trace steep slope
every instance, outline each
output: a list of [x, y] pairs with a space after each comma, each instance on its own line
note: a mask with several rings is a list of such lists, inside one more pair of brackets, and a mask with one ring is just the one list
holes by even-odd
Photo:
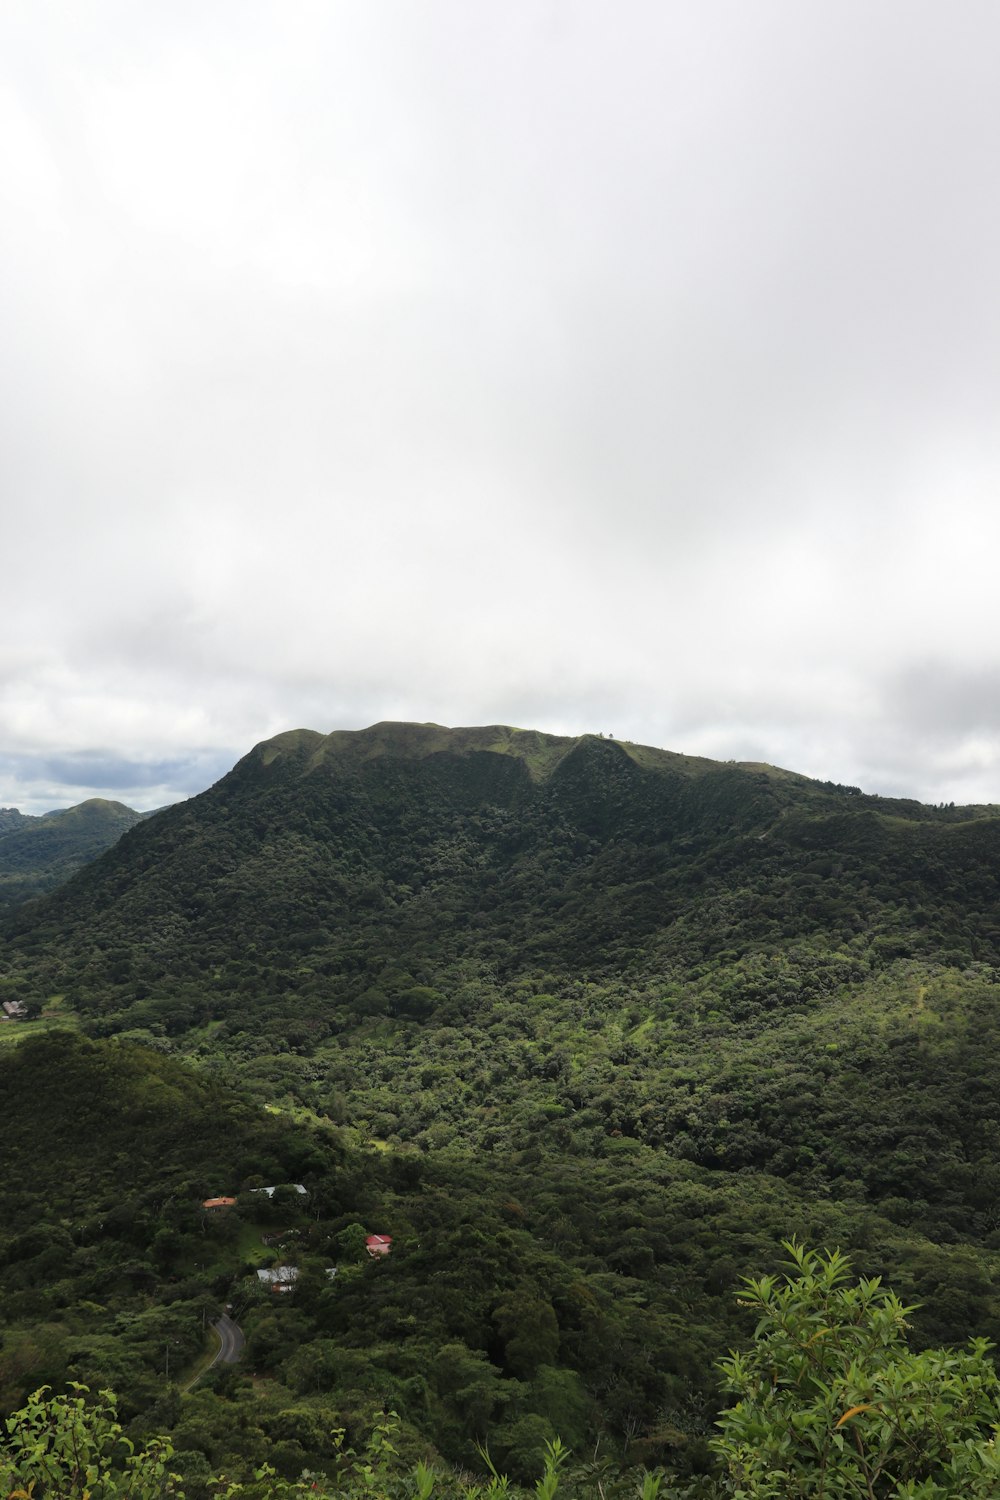
[[120, 803], [94, 798], [68, 809], [52, 812], [40, 817], [26, 816], [13, 809], [0, 809], [0, 911], [52, 889], [115, 843], [122, 834], [142, 820], [143, 815]]
[[498, 974], [661, 972], [798, 940], [863, 951], [866, 961], [946, 953], [955, 961], [995, 961], [1000, 953], [1000, 819], [991, 810], [935, 810], [821, 786], [781, 771], [699, 761], [589, 736], [575, 740], [495, 728], [451, 731], [423, 725], [378, 725], [368, 731], [324, 736], [301, 730], [258, 746], [209, 792], [149, 819], [42, 905], [7, 922], [13, 953], [41, 956], [57, 934], [60, 956], [39, 983], [73, 991], [83, 1009], [118, 1005], [167, 981], [212, 981], [213, 1005], [253, 987], [266, 997], [326, 982], [329, 1002], [347, 1006], [393, 965], [425, 972], [472, 960]]

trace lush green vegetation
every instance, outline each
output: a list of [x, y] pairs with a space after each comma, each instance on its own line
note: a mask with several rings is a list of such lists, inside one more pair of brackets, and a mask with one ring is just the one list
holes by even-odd
[[[161, 1394], [171, 1365], [176, 1376], [202, 1354], [209, 1317], [215, 1317], [240, 1261], [232, 1223], [215, 1222], [199, 1208], [204, 1199], [264, 1170], [270, 1182], [286, 1182], [314, 1163], [317, 1149], [262, 1112], [169, 1059], [127, 1044], [96, 1044], [64, 1031], [29, 1039], [0, 1058], [0, 1089], [5, 1105], [3, 1144], [3, 1219], [0, 1225], [0, 1401], [8, 1409], [41, 1383], [59, 1385], [68, 1377], [95, 1385], [111, 1383], [121, 1392], [124, 1413], [135, 1416]], [[324, 1166], [337, 1155], [332, 1145], [321, 1157]]]
[[1000, 1378], [988, 1357], [988, 1340], [974, 1339], [966, 1350], [912, 1350], [906, 1345], [907, 1316], [914, 1311], [874, 1279], [846, 1286], [848, 1263], [840, 1253], [817, 1255], [790, 1243], [794, 1276], [753, 1279], [745, 1290], [746, 1300], [759, 1316], [753, 1347], [728, 1358], [723, 1365], [726, 1387], [740, 1398], [721, 1420], [722, 1435], [712, 1444], [724, 1460], [734, 1495], [750, 1500], [843, 1500], [909, 1496], [927, 1500], [995, 1496], [1000, 1488], [1000, 1458], [994, 1441], [1000, 1404]]
[[55, 888], [82, 866], [100, 855], [126, 831], [141, 820], [142, 815], [120, 803], [95, 798], [71, 808], [36, 817], [22, 814], [13, 808], [0, 808], [0, 911]]
[[[0, 1091], [14, 1100], [1, 1246], [0, 1397], [9, 1409], [42, 1383], [113, 1384], [132, 1434], [168, 1433], [192, 1497], [222, 1468], [241, 1483], [265, 1461], [291, 1482], [302, 1469], [336, 1470], [331, 1431], [362, 1448], [381, 1410], [396, 1410], [403, 1457], [482, 1470], [481, 1442], [516, 1481], [530, 1480], [555, 1435], [613, 1472], [622, 1464], [666, 1465], [681, 1483], [711, 1493], [721, 1357], [750, 1338], [754, 1313], [733, 1298], [741, 1277], [776, 1271], [786, 1236], [852, 1248], [859, 1274], [887, 1277], [912, 1314], [914, 1351], [1000, 1335], [1000, 1074], [1000, 818], [993, 809], [922, 808], [760, 767], [717, 765], [602, 739], [395, 725], [325, 737], [302, 731], [257, 748], [209, 793], [143, 822], [51, 896], [8, 917], [0, 960], [0, 991], [40, 1011], [57, 1003], [79, 1029], [0, 1050]], [[180, 1391], [212, 1345], [206, 1325], [229, 1300], [248, 1336], [245, 1359]], [[254, 1267], [276, 1259], [300, 1269], [290, 1296], [262, 1291]], [[394, 1236], [386, 1261], [365, 1256], [363, 1229]], [[236, 1210], [205, 1216], [203, 1197], [238, 1193]], [[303, 1182], [269, 1200], [252, 1187]]]
[[[816, 1254], [790, 1241], [792, 1274], [747, 1280], [743, 1300], [759, 1314], [753, 1345], [722, 1362], [725, 1384], [739, 1399], [721, 1415], [712, 1445], [724, 1463], [717, 1480], [678, 1482], [661, 1471], [645, 1471], [630, 1489], [644, 1500], [681, 1500], [725, 1494], [743, 1500], [989, 1500], [1000, 1486], [1000, 1459], [995, 1440], [1000, 1384], [986, 1339], [973, 1340], [966, 1351], [909, 1349], [906, 1339], [908, 1309], [875, 1278], [847, 1286], [848, 1261], [838, 1253]], [[58, 1495], [61, 1500], [154, 1500], [181, 1493], [172, 1462], [179, 1459], [168, 1439], [158, 1435], [137, 1448], [125, 1435], [110, 1391], [90, 1403], [85, 1386], [63, 1399], [38, 1391], [6, 1422], [8, 1442], [0, 1447], [0, 1486], [15, 1500]], [[301, 1494], [349, 1500], [430, 1500], [437, 1494], [467, 1500], [522, 1494], [481, 1447], [487, 1482], [477, 1483], [419, 1460], [409, 1471], [397, 1445], [398, 1417], [381, 1413], [374, 1418], [361, 1452], [348, 1445], [343, 1428], [331, 1433], [325, 1474], [304, 1470], [298, 1480], [284, 1479], [272, 1465], [262, 1464], [246, 1482], [215, 1474], [201, 1488], [216, 1500], [266, 1500]], [[533, 1487], [537, 1500], [617, 1495], [622, 1485], [595, 1462], [582, 1462], [557, 1437], [544, 1444], [540, 1476]]]

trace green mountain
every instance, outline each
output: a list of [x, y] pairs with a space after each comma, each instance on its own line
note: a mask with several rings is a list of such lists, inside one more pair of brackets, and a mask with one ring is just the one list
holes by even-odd
[[871, 967], [899, 957], [989, 963], [998, 958], [1000, 819], [996, 809], [933, 809], [817, 783], [768, 767], [717, 764], [589, 736], [571, 739], [500, 728], [449, 731], [436, 726], [383, 724], [357, 733], [291, 732], [257, 747], [211, 790], [146, 821], [44, 904], [8, 923], [15, 951], [31, 952], [59, 934], [58, 987], [73, 986], [82, 1008], [112, 1009], [167, 982], [211, 980], [213, 1014], [244, 1008], [247, 992], [317, 1001], [321, 1015], [398, 1008], [400, 986], [471, 963], [506, 981], [522, 974], [689, 976], [692, 965], [780, 951], [797, 942]]
[[291, 1120], [339, 1133], [340, 1215], [317, 1220], [317, 1245], [339, 1260], [352, 1219], [394, 1236], [393, 1256], [326, 1291], [246, 1314], [254, 1361], [286, 1403], [314, 1401], [362, 1429], [379, 1391], [399, 1410], [410, 1439], [470, 1465], [481, 1437], [512, 1463], [556, 1429], [581, 1446], [603, 1430], [619, 1454], [703, 1468], [718, 1394], [713, 1361], [748, 1332], [732, 1296], [740, 1276], [774, 1268], [783, 1235], [852, 1249], [864, 1274], [887, 1274], [905, 1299], [924, 1303], [913, 1329], [925, 1345], [1000, 1332], [1000, 1075], [1000, 808], [928, 808], [758, 765], [721, 764], [589, 735], [574, 739], [512, 729], [382, 724], [361, 732], [291, 732], [258, 746], [210, 791], [143, 821], [51, 895], [6, 917], [0, 952], [2, 992], [72, 1020], [93, 1039], [135, 1044], [229, 1082]]
[[94, 798], [73, 807], [36, 817], [22, 814], [16, 809], [0, 809], [0, 911], [50, 890], [67, 879], [78, 869], [101, 854], [128, 830], [141, 820], [143, 815], [120, 803]]

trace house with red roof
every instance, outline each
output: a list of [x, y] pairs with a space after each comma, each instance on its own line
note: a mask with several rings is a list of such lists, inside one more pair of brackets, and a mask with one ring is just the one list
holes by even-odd
[[369, 1234], [366, 1239], [366, 1248], [369, 1255], [374, 1258], [387, 1256], [390, 1252], [392, 1243], [392, 1236], [377, 1234]]

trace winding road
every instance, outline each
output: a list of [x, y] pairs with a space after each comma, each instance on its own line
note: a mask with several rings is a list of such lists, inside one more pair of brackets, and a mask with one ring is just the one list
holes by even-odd
[[220, 1347], [209, 1368], [218, 1363], [231, 1364], [239, 1360], [245, 1341], [242, 1331], [225, 1312], [212, 1326], [220, 1339]]

